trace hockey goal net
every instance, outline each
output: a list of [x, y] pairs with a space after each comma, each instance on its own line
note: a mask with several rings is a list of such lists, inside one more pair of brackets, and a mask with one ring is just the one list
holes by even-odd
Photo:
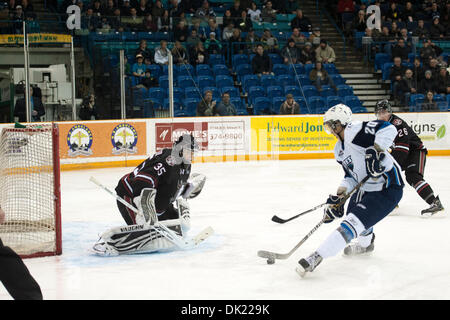
[[60, 197], [59, 135], [58, 126], [54, 124], [31, 125], [25, 128], [2, 128], [0, 135], [0, 206], [6, 214], [5, 221], [0, 227], [0, 237], [5, 245], [9, 246], [24, 258], [57, 255], [62, 253], [61, 238]]

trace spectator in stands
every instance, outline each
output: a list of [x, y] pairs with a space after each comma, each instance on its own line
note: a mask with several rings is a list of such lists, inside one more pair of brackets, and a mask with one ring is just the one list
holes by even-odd
[[398, 8], [396, 3], [395, 2], [391, 2], [389, 10], [387, 11], [386, 18], [389, 21], [401, 21], [401, 10]]
[[147, 0], [140, 0], [139, 3], [140, 4], [136, 7], [137, 13], [137, 15], [140, 16], [145, 17], [146, 15], [151, 13], [151, 11], [147, 3]]
[[322, 91], [322, 86], [326, 85], [330, 86], [334, 89], [336, 90], [336, 87], [333, 81], [326, 70], [323, 67], [322, 63], [317, 61], [315, 64], [315, 67], [311, 70], [309, 74], [309, 78], [315, 87], [316, 87], [319, 92]]
[[151, 88], [152, 87], [158, 87], [158, 79], [151, 74], [151, 70], [147, 69], [145, 72], [145, 75], [141, 80], [140, 84], [147, 89]]
[[[393, 93], [397, 91], [396, 86], [397, 88], [398, 84], [401, 80], [405, 74], [406, 70], [406, 66], [405, 68], [401, 63], [401, 58], [399, 57], [394, 57], [394, 64], [390, 69], [390, 78], [392, 86], [393, 90], [392, 88]], [[396, 104], [398, 104], [398, 101], [396, 101]], [[395, 94], [394, 97], [395, 99]]]
[[184, 10], [183, 6], [181, 2], [180, 3], [176, 0], [171, 0], [170, 3], [169, 15], [173, 20], [173, 24], [176, 25], [180, 21], [179, 17], [180, 18], [184, 17]]
[[450, 2], [448, 1], [447, 0], [445, 8], [442, 10], [442, 14], [440, 20], [441, 18], [441, 23], [448, 28], [450, 24]]
[[190, 49], [190, 48], [195, 46], [199, 40], [201, 43], [201, 39], [197, 34], [197, 30], [195, 29], [191, 29], [191, 31], [190, 35], [187, 39], [186, 44], [187, 42], [187, 48]]
[[277, 11], [273, 8], [272, 3], [271, 1], [267, 1], [265, 6], [264, 6], [262, 11], [261, 16], [263, 22], [273, 23], [276, 22], [276, 17]]
[[175, 41], [175, 44], [171, 52], [173, 57], [173, 63], [179, 65], [183, 64], [187, 64], [189, 63], [188, 58], [188, 53], [186, 49], [182, 44], [180, 41]]
[[196, 117], [197, 116], [213, 116], [215, 115], [215, 111], [216, 101], [212, 101], [212, 91], [210, 90], [206, 90], [203, 98], [199, 103], [197, 107]]
[[89, 96], [83, 99], [83, 102], [79, 111], [79, 116], [80, 120], [98, 120], [98, 113], [97, 109], [98, 109], [95, 102], [95, 96], [94, 94], [90, 94]]
[[92, 6], [93, 12], [95, 16], [100, 17], [103, 15], [103, 8], [100, 0], [95, 0]]
[[351, 22], [349, 22], [349, 25], [344, 24], [344, 15], [347, 14], [352, 14], [355, 10], [354, 4], [353, 0], [340, 0], [338, 1], [337, 10], [339, 19], [344, 29], [348, 29]]
[[203, 0], [187, 0], [182, 2], [186, 3], [185, 4], [186, 11], [193, 14], [202, 6], [203, 2]]
[[259, 9], [254, 1], [253, 0], [251, 4], [251, 8], [249, 8], [247, 12], [252, 22], [260, 22], [261, 20], [261, 10]]
[[430, 20], [433, 21], [435, 17], [436, 17], [440, 18], [441, 14], [437, 2], [433, 2], [431, 8], [431, 9], [428, 14]]
[[142, 54], [138, 53], [136, 56], [136, 61], [133, 65], [131, 71], [132, 71], [132, 75], [139, 78], [143, 78], [145, 75], [146, 66], [145, 65], [143, 62], [144, 61], [144, 57]]
[[153, 17], [159, 17], [163, 16], [165, 10], [163, 7], [161, 0], [156, 0], [152, 7], [151, 12], [151, 13]]
[[15, 11], [16, 7], [20, 2], [20, 1], [13, 0], [9, 0], [8, 3], [8, 8], [9, 12], [13, 13]]
[[85, 14], [83, 16], [82, 14], [81, 23], [81, 28], [83, 29], [87, 29], [90, 31], [94, 31], [96, 30], [98, 26], [100, 21], [99, 21], [98, 17], [94, 15], [93, 10], [92, 8], [88, 8]]
[[405, 44], [405, 40], [403, 38], [399, 38], [396, 45], [393, 46], [392, 51], [392, 59], [395, 57], [400, 57], [402, 61], [407, 61], [408, 59], [408, 54], [411, 50], [410, 47]]
[[256, 34], [253, 28], [249, 30], [246, 36], [245, 41], [247, 43], [246, 47], [248, 51], [248, 53], [256, 53], [257, 42], [260, 42], [260, 39]]
[[[248, 10], [250, 7], [251, 9], [251, 2], [254, 0], [240, 0], [240, 6], [241, 10], [249, 11]], [[268, 0], [263, 1], [265, 2]]]
[[211, 17], [212, 18], [216, 17], [216, 13], [214, 11], [210, 6], [208, 1], [204, 0], [206, 1], [203, 1], [202, 7], [198, 8], [196, 12], [195, 11], [195, 15], [197, 18], [204, 19], [204, 21], [208, 21]]
[[297, 11], [297, 15], [291, 21], [291, 29], [298, 28], [302, 32], [309, 32], [312, 30], [312, 26], [311, 22], [308, 18], [304, 16], [302, 10], [298, 9]]
[[[31, 117], [31, 121], [35, 122], [37, 121], [41, 121], [41, 117], [45, 115], [45, 110], [43, 105], [41, 101], [38, 97], [33, 96], [33, 89], [30, 85], [30, 99]], [[18, 99], [15, 104], [14, 113], [14, 117], [18, 117], [18, 122], [23, 122], [27, 121], [26, 116], [26, 103], [25, 98]]]
[[6, 34], [10, 32], [10, 27], [8, 21], [9, 19], [10, 21], [9, 14], [9, 9], [5, 6], [6, 7], [0, 8], [0, 34]]
[[336, 59], [336, 56], [333, 48], [327, 44], [326, 40], [325, 39], [321, 39], [319, 47], [315, 50], [316, 54], [316, 61], [324, 63], [334, 63]]
[[402, 34], [398, 37], [397, 41], [399, 39], [403, 39], [405, 43], [405, 45], [410, 47], [412, 44], [411, 37], [409, 36], [407, 28], [401, 28], [400, 33]]
[[239, 19], [243, 10], [242, 10], [240, 5], [240, 1], [234, 1], [233, 5], [230, 9], [231, 17], [235, 19]]
[[271, 29], [264, 29], [263, 35], [261, 37], [261, 42], [263, 42], [264, 49], [269, 53], [276, 53], [280, 52], [278, 51], [279, 45], [278, 47], [278, 42], [277, 38], [273, 36], [270, 30]]
[[443, 39], [446, 35], [446, 28], [442, 25], [441, 25], [439, 21], [440, 21], [439, 16], [437, 16], [433, 18], [432, 24], [430, 27], [430, 35], [431, 39], [436, 40]]
[[132, 7], [130, 3], [130, 0], [123, 0], [121, 10], [122, 15], [125, 16], [130, 16], [131, 14], [131, 9]]
[[135, 56], [139, 55], [139, 54], [143, 56], [144, 60], [147, 58], [150, 58], [151, 62], [153, 60], [152, 58], [153, 54], [152, 53], [147, 47], [147, 41], [143, 39], [139, 42], [139, 47], [137, 48], [135, 52]]
[[430, 59], [429, 65], [426, 68], [432, 72], [432, 77], [436, 80], [440, 72], [440, 66], [438, 64], [438, 60], [435, 58], [431, 59]]
[[286, 0], [285, 3], [285, 13], [288, 14], [296, 14], [297, 8], [298, 10], [298, 5], [299, 5], [297, 0]]
[[189, 35], [188, 28], [186, 24], [185, 20], [179, 20], [173, 31], [173, 35], [175, 40], [177, 41], [184, 42], [186, 41]]
[[439, 111], [436, 100], [434, 98], [434, 92], [430, 90], [431, 91], [427, 91], [425, 95], [425, 99], [423, 103], [422, 104], [422, 111]]
[[294, 40], [296, 47], [300, 49], [301, 48], [303, 47], [306, 42], [306, 37], [302, 34], [298, 28], [294, 28], [291, 35], [290, 39]]
[[393, 38], [394, 39], [396, 39], [400, 37], [401, 36], [401, 32], [396, 21], [393, 21], [391, 25], [390, 34]]
[[164, 12], [162, 16], [159, 16], [157, 21], [158, 31], [162, 32], [166, 32], [170, 31], [170, 27], [171, 27], [169, 15], [168, 10], [164, 10]]
[[450, 75], [445, 66], [441, 66], [440, 69], [439, 75], [437, 77], [437, 81], [438, 85], [437, 89], [437, 93], [442, 94], [450, 94]]
[[421, 83], [419, 82], [424, 78], [425, 74], [425, 70], [422, 65], [419, 57], [416, 57], [414, 60], [414, 66], [413, 71], [414, 77], [417, 81], [417, 83]]
[[21, 0], [21, 4], [24, 14], [30, 13], [34, 13], [34, 9], [32, 4], [27, 0]]
[[209, 39], [209, 35], [214, 32], [216, 36], [217, 39], [221, 39], [222, 35], [221, 29], [220, 28], [216, 22], [217, 21], [213, 18], [210, 18], [208, 21], [208, 26], [206, 29], [206, 34]]
[[191, 28], [191, 30], [194, 29], [197, 31], [197, 36], [202, 40], [200, 41], [205, 41], [209, 35], [207, 32], [205, 27], [201, 26], [201, 20], [196, 18], [194, 19], [193, 20], [193, 24]]
[[299, 61], [300, 56], [300, 52], [299, 48], [296, 47], [295, 42], [292, 38], [290, 38], [287, 43], [285, 47], [281, 50], [281, 55], [283, 59], [284, 64], [290, 65], [291, 64], [297, 64]]
[[230, 95], [227, 91], [222, 94], [222, 100], [216, 105], [215, 114], [217, 116], [235, 116], [236, 114], [236, 108], [234, 104], [230, 102]]
[[121, 23], [121, 12], [119, 8], [115, 8], [114, 12], [112, 17], [109, 17], [109, 23], [112, 29], [113, 29], [118, 32], [123, 32], [123, 27]]
[[362, 32], [366, 30], [367, 26], [366, 20], [367, 21], [365, 13], [363, 10], [360, 10], [359, 9], [357, 17], [356, 15], [351, 25], [351, 30], [359, 32]]
[[165, 40], [161, 40], [160, 42], [160, 46], [155, 49], [155, 53], [154, 58], [155, 63], [159, 64], [160, 65], [167, 65], [168, 63], [169, 55], [169, 51], [167, 47], [167, 41]]
[[207, 50], [208, 54], [220, 54], [222, 49], [222, 45], [220, 41], [217, 38], [216, 40], [216, 36], [215, 32], [211, 32], [208, 39], [206, 40], [204, 45], [206, 50]]
[[416, 19], [416, 12], [413, 5], [411, 1], [407, 1], [405, 7], [401, 13], [401, 20], [406, 23], [415, 21]]
[[237, 53], [243, 54], [246, 50], [246, 46], [244, 42], [241, 37], [241, 33], [240, 29], [236, 28], [234, 28], [233, 31], [233, 33], [230, 39], [229, 40], [229, 48], [231, 48], [232, 52]]
[[315, 47], [319, 46], [321, 38], [321, 32], [319, 27], [314, 27], [312, 32], [310, 34], [308, 41], [312, 43], [313, 47]]
[[380, 50], [388, 54], [389, 55], [391, 55], [391, 44], [395, 42], [395, 38], [391, 35], [388, 27], [383, 25], [382, 30], [380, 35], [374, 39], [376, 42], [380, 42]]
[[154, 20], [151, 14], [150, 13], [145, 16], [143, 24], [143, 31], [148, 32], [154, 32], [158, 31], [158, 29], [157, 25]]
[[425, 78], [423, 79], [422, 80], [419, 85], [419, 93], [424, 94], [425, 94], [429, 91], [436, 92], [437, 85], [436, 80], [437, 79], [433, 79], [431, 70], [427, 70], [425, 73]]
[[432, 39], [425, 39], [423, 43], [423, 46], [420, 51], [420, 55], [421, 59], [424, 63], [425, 64], [429, 64], [429, 61], [434, 58], [438, 57], [443, 51], [440, 47], [434, 44], [431, 40]]
[[279, 112], [280, 115], [299, 114], [300, 114], [300, 108], [299, 104], [295, 101], [293, 96], [292, 94], [288, 94], [286, 97], [286, 100], [281, 104]]
[[133, 6], [130, 10], [130, 16], [126, 24], [126, 29], [133, 32], [138, 32], [142, 28], [143, 18], [138, 16], [137, 15], [137, 11]]
[[200, 40], [193, 49], [190, 54], [190, 64], [194, 66], [198, 65], [199, 64], [208, 64], [209, 56], [209, 55], [205, 49], [203, 44]]
[[265, 52], [263, 47], [260, 43], [258, 46], [257, 44], [256, 54], [253, 58], [251, 62], [253, 73], [259, 75], [259, 76], [267, 74], [272, 74], [272, 67], [273, 65], [271, 60], [267, 53], [268, 52]]
[[108, 0], [106, 6], [104, 10], [104, 16], [108, 17], [108, 18], [113, 16], [115, 11], [116, 7], [114, 3], [114, 0]]
[[231, 16], [231, 11], [232, 10], [228, 9], [224, 12], [224, 15], [222, 21], [223, 26], [227, 26], [231, 24], [235, 25], [235, 18]]
[[237, 22], [236, 26], [243, 32], [248, 32], [252, 27], [253, 29], [253, 24], [250, 18], [248, 17], [247, 12], [248, 11], [242, 10], [241, 12], [241, 16], [237, 21]]
[[306, 64], [315, 63], [316, 59], [316, 53], [312, 46], [313, 45], [309, 42], [306, 42], [304, 47], [301, 49], [300, 56], [300, 62], [304, 64]]
[[413, 77], [413, 72], [411, 69], [407, 69], [403, 78], [399, 81], [397, 87], [396, 85], [395, 90], [393, 93], [395, 99], [399, 101], [401, 105], [403, 105], [407, 106], [411, 94], [416, 94], [418, 89], [418, 84], [417, 79]]
[[418, 24], [417, 28], [413, 31], [412, 35], [417, 37], [421, 40], [429, 38], [430, 35], [429, 32], [428, 28], [425, 27], [423, 18], [422, 20], [421, 18], [419, 21], [418, 19]]
[[230, 23], [224, 27], [222, 33], [222, 40], [228, 42], [231, 37], [232, 37], [233, 33], [234, 25], [233, 23]]

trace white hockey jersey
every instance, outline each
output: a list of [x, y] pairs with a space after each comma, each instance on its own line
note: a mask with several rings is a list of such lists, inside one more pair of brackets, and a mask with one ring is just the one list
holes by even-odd
[[338, 141], [335, 146], [335, 158], [342, 166], [345, 172], [345, 176], [340, 185], [346, 188], [348, 193], [353, 187], [367, 176], [365, 160], [365, 152], [366, 148], [371, 147], [375, 144], [380, 148], [385, 151], [386, 156], [381, 163], [385, 168], [384, 173], [379, 177], [375, 179], [371, 177], [361, 188], [361, 190], [370, 192], [379, 191], [393, 184], [404, 187], [400, 167], [391, 155], [386, 150], [391, 147], [397, 134], [396, 126], [384, 121], [376, 120], [374, 121], [364, 122], [356, 121], [347, 125], [344, 132], [344, 141]]

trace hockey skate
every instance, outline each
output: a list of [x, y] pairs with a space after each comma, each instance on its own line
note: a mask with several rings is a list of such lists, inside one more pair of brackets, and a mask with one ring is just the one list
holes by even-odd
[[434, 201], [430, 206], [430, 207], [421, 211], [422, 216], [429, 217], [440, 211], [444, 210], [444, 208], [439, 198], [439, 197], [440, 196], [436, 197]]
[[374, 249], [374, 245], [375, 235], [374, 233], [370, 244], [366, 247], [361, 246], [359, 243], [354, 243], [347, 246], [344, 250], [344, 255], [348, 256], [361, 255], [359, 254], [371, 253]]
[[300, 259], [298, 263], [299, 264], [296, 269], [296, 272], [303, 278], [306, 274], [307, 272], [311, 272], [322, 262], [323, 258], [316, 252], [314, 252], [314, 253], [305, 259], [305, 258]]

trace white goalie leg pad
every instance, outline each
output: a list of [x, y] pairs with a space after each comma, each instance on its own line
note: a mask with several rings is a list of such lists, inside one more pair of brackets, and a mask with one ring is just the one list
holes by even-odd
[[[102, 234], [99, 241], [94, 245], [93, 250], [96, 254], [106, 256], [114, 256], [126, 254], [149, 253], [159, 251], [170, 250], [176, 248], [175, 243], [169, 239], [163, 236], [164, 232], [160, 227], [156, 226], [150, 226], [150, 228], [144, 225], [130, 225], [130, 226], [114, 228]], [[159, 231], [155, 228], [160, 228]]]
[[189, 204], [187, 200], [183, 198], [178, 198], [176, 201], [182, 229], [184, 234], [186, 232], [190, 229], [191, 226], [190, 213], [190, 208]]
[[144, 188], [141, 192], [140, 196], [133, 198], [133, 201], [138, 209], [138, 213], [136, 213], [136, 224], [144, 224], [146, 223], [150, 225], [154, 225], [158, 220], [155, 205], [156, 189], [150, 188]]

